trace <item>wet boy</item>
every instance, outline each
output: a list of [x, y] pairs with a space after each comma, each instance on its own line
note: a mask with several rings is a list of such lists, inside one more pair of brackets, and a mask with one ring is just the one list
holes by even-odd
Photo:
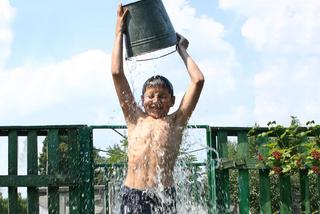
[[115, 33], [115, 41], [112, 56], [112, 75], [115, 87], [128, 129], [128, 168], [126, 178], [124, 184], [124, 191], [121, 208], [121, 213], [176, 213], [175, 194], [173, 175], [174, 166], [178, 153], [184, 129], [198, 101], [204, 82], [204, 76], [196, 64], [186, 51], [188, 45], [188, 41], [180, 35], [177, 35], [179, 40], [177, 47], [178, 52], [182, 59], [188, 71], [191, 82], [181, 101], [180, 105], [177, 111], [169, 115], [168, 112], [175, 102], [172, 85], [167, 79], [161, 76], [152, 77], [146, 81], [143, 87], [141, 98], [144, 110], [139, 107], [135, 100], [123, 70], [123, 31], [125, 23], [125, 18], [128, 12], [123, 10], [119, 4], [117, 15], [117, 19]]

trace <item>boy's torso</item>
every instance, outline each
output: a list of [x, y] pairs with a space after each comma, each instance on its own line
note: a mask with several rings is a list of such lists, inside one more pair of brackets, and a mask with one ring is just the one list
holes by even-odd
[[173, 185], [173, 178], [172, 174], [175, 162], [178, 154], [183, 132], [183, 127], [176, 126], [174, 114], [163, 118], [157, 119], [143, 116], [139, 118], [136, 124], [128, 126], [128, 170], [125, 185], [131, 188], [142, 189], [147, 189], [161, 187], [169, 187]]

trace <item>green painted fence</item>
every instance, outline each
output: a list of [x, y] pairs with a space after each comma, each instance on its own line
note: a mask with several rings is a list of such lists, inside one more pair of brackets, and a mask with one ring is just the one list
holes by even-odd
[[[73, 126], [12, 126], [8, 127], [0, 126], [0, 137], [7, 139], [8, 151], [8, 175], [0, 175], [0, 187], [8, 187], [9, 210], [8, 214], [17, 214], [18, 187], [27, 187], [27, 193], [28, 213], [39, 213], [39, 196], [38, 187], [48, 187], [48, 210], [50, 214], [59, 214], [59, 187], [69, 187], [69, 214], [94, 214], [93, 165], [92, 151], [93, 147], [92, 136], [92, 131], [88, 126], [82, 125], [75, 125]], [[47, 137], [48, 143], [47, 149], [48, 153], [47, 171], [46, 175], [39, 175], [38, 170], [38, 137]], [[18, 141], [19, 137], [27, 137], [27, 175], [18, 175]], [[67, 157], [67, 172], [61, 172], [61, 166], [59, 166], [59, 136], [66, 136], [68, 148]]]
[[[250, 147], [249, 142], [250, 140], [247, 135], [251, 128], [247, 127], [213, 127], [201, 125], [199, 126], [188, 126], [189, 129], [205, 129], [206, 143], [208, 148], [207, 153], [207, 162], [202, 164], [206, 165], [208, 181], [208, 193], [207, 202], [209, 214], [216, 214], [235, 213], [246, 214], [253, 213], [250, 206], [251, 202], [250, 197], [250, 171], [257, 171], [259, 191], [259, 213], [264, 214], [278, 213], [285, 214], [293, 212], [293, 202], [291, 176], [280, 175], [276, 183], [280, 193], [279, 204], [279, 210], [272, 210], [272, 206], [271, 201], [272, 197], [270, 177], [268, 168], [258, 166], [257, 157], [252, 157], [248, 156]], [[310, 211], [310, 199], [309, 178], [305, 171], [300, 171], [300, 197], [297, 201], [301, 201], [299, 204], [303, 213], [320, 213], [320, 203], [317, 210]], [[230, 174], [231, 170], [237, 171], [237, 194], [238, 205], [231, 204], [231, 181]], [[236, 141], [237, 150], [235, 156], [229, 158], [228, 149], [228, 145], [230, 137]], [[92, 129], [111, 129], [117, 132], [118, 129], [126, 129], [126, 126], [93, 126]], [[116, 167], [120, 174], [122, 165], [101, 164], [95, 167], [104, 167], [106, 172]], [[261, 153], [266, 153], [267, 151], [262, 142], [254, 142], [256, 148]], [[317, 180], [318, 184], [316, 197], [320, 198], [320, 180], [318, 176]], [[259, 128], [260, 133], [269, 129], [266, 128]], [[105, 205], [108, 209], [108, 204]], [[106, 176], [107, 180], [110, 178]]]
[[[59, 213], [59, 199], [58, 188], [62, 186], [69, 186], [69, 213], [94, 213], [94, 200], [93, 177], [94, 173], [93, 150], [93, 139], [92, 134], [94, 129], [111, 129], [115, 131], [127, 128], [123, 126], [96, 126], [75, 125], [71, 126], [22, 126], [6, 127], [0, 126], [0, 136], [6, 139], [8, 147], [8, 175], [0, 175], [0, 187], [8, 187], [9, 213], [16, 213], [18, 194], [17, 187], [27, 187], [28, 205], [28, 213], [39, 213], [39, 198], [38, 187], [48, 187], [48, 199], [49, 213]], [[230, 193], [232, 185], [230, 178], [231, 170], [237, 170], [238, 193], [237, 197], [238, 203], [236, 211], [242, 214], [250, 213], [250, 170], [258, 171], [259, 185], [259, 194], [260, 214], [270, 214], [276, 212], [283, 214], [293, 213], [293, 202], [297, 201], [291, 193], [292, 181], [290, 176], [280, 175], [277, 181], [280, 194], [279, 203], [279, 210], [272, 210], [272, 200], [271, 183], [268, 169], [257, 166], [257, 158], [248, 157], [250, 146], [247, 134], [251, 128], [243, 127], [220, 127], [198, 126], [191, 126], [187, 128], [195, 128], [204, 129], [208, 148], [206, 165], [208, 181], [208, 214], [232, 213], [233, 206]], [[309, 177], [303, 169], [300, 173], [299, 183], [300, 189], [299, 204], [303, 213], [320, 213], [319, 203], [317, 210], [311, 210], [310, 201]], [[41, 135], [48, 138], [48, 175], [38, 175], [38, 139]], [[27, 137], [27, 175], [18, 175], [18, 141], [20, 136]], [[68, 152], [68, 170], [65, 174], [60, 170], [58, 153], [60, 136], [67, 136]], [[236, 155], [231, 158], [228, 154], [228, 144], [230, 137], [236, 139], [237, 147]], [[256, 145], [260, 153], [267, 152], [263, 146], [263, 141]], [[320, 199], [320, 181], [317, 177], [318, 186], [315, 192]], [[268, 129], [261, 128], [261, 132]]]
[[[231, 213], [235, 212], [230, 209], [230, 178], [229, 176], [230, 170], [236, 170], [238, 175], [238, 206], [237, 213], [244, 214], [250, 214], [250, 171], [258, 171], [259, 189], [259, 213], [264, 214], [270, 214], [274, 213], [287, 214], [294, 213], [293, 201], [298, 201], [299, 212], [306, 214], [316, 213], [320, 213], [320, 203], [317, 204], [317, 210], [310, 210], [310, 200], [309, 177], [306, 170], [302, 170], [299, 172], [300, 180], [298, 181], [300, 186], [300, 194], [299, 198], [293, 198], [292, 187], [292, 177], [289, 175], [279, 175], [279, 177], [271, 177], [274, 179], [278, 179], [275, 182], [280, 193], [279, 202], [279, 210], [272, 210], [272, 197], [269, 170], [263, 166], [258, 164], [257, 155], [254, 157], [249, 157], [249, 148], [253, 146], [262, 154], [267, 152], [267, 148], [262, 145], [266, 142], [254, 142], [250, 144], [250, 139], [246, 136], [251, 128], [239, 127], [211, 127], [212, 146], [217, 149], [220, 157], [220, 165], [218, 169], [216, 169], [216, 208], [217, 208], [216, 212], [208, 212], [211, 213]], [[229, 136], [236, 139], [237, 149], [235, 157], [228, 157], [228, 149], [227, 144], [229, 140]], [[316, 193], [316, 198], [320, 199], [320, 176], [317, 176], [317, 189], [312, 191]], [[258, 131], [263, 132], [267, 130], [267, 128], [259, 128]]]

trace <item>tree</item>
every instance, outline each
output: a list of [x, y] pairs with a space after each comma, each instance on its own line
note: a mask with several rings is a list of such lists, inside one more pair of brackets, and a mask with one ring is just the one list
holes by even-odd
[[[17, 203], [18, 205], [17, 209], [17, 213], [22, 214], [27, 213], [27, 200], [26, 198], [22, 198], [21, 193], [18, 193], [18, 199]], [[8, 209], [9, 205], [8, 202], [8, 198], [3, 198], [2, 193], [0, 193], [0, 213], [8, 213]]]
[[[62, 171], [60, 172], [64, 174], [68, 173], [67, 153], [68, 151], [68, 137], [66, 136], [59, 136], [59, 161], [59, 169]], [[46, 137], [43, 142], [42, 152], [40, 153], [39, 162], [39, 171], [40, 175], [45, 175], [47, 174], [48, 156], [48, 138]]]
[[[66, 174], [68, 173], [69, 169], [68, 158], [67, 156], [69, 147], [68, 146], [68, 136], [59, 136], [59, 145], [58, 150], [59, 154], [59, 169], [61, 173]], [[46, 137], [43, 142], [42, 151], [39, 157], [39, 171], [40, 175], [45, 175], [47, 174], [48, 154], [48, 138]], [[97, 149], [93, 148], [93, 154], [94, 164], [103, 163], [106, 161], [105, 158], [99, 155], [99, 151]], [[95, 169], [94, 181], [95, 179], [95, 184], [103, 184], [103, 180], [104, 174], [96, 170]]]
[[0, 193], [0, 213], [7, 213], [8, 211], [8, 200], [7, 198], [3, 198], [2, 193]]

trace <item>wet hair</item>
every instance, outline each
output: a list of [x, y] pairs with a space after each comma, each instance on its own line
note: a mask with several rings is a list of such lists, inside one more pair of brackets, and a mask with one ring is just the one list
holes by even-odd
[[163, 76], [159, 75], [155, 75], [157, 76], [153, 76], [146, 80], [146, 81], [143, 86], [142, 91], [142, 95], [144, 95], [146, 88], [152, 86], [150, 87], [161, 86], [167, 88], [172, 98], [174, 95], [173, 87], [172, 85], [168, 79]]

